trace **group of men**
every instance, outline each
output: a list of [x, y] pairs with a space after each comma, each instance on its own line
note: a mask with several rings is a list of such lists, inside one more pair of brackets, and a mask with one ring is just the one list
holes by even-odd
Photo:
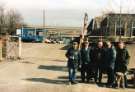
[[78, 44], [77, 42], [73, 42], [72, 47], [67, 50], [66, 56], [68, 59], [68, 65], [67, 63], [69, 76], [69, 81], [71, 84], [75, 84], [77, 83], [76, 78], [76, 71], [79, 69], [81, 73], [81, 82], [85, 83], [86, 81], [88, 84], [93, 77], [95, 81], [95, 83], [102, 83], [102, 74], [105, 73], [106, 73], [108, 77], [107, 76], [107, 81], [106, 86], [109, 87], [113, 87], [116, 83], [116, 77], [119, 72], [123, 74], [124, 76], [124, 83], [122, 86], [122, 87], [126, 87], [127, 85], [127, 80], [126, 76], [127, 68], [129, 62], [129, 58], [130, 58], [128, 50], [127, 50], [125, 45], [124, 42], [119, 42], [116, 48], [110, 41], [108, 41], [104, 43], [101, 41], [100, 41], [95, 45], [97, 46], [91, 46], [88, 41], [84, 41], [80, 49], [78, 49]]

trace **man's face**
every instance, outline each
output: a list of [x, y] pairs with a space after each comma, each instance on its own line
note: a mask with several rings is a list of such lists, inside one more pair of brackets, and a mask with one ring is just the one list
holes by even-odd
[[111, 46], [111, 42], [108, 42], [106, 43], [108, 48], [111, 48], [112, 44]]
[[98, 48], [102, 48], [103, 46], [103, 42], [98, 42]]
[[84, 45], [85, 47], [89, 47], [89, 43], [85, 43]]
[[73, 43], [73, 48], [76, 49], [78, 48], [78, 44], [76, 42], [74, 45]]
[[118, 46], [120, 49], [123, 49], [125, 45], [123, 44], [125, 43], [119, 43]]

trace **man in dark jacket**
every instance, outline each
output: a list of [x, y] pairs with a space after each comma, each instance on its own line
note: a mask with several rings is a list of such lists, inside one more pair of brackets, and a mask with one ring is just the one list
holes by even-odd
[[107, 41], [106, 44], [107, 48], [106, 46], [105, 57], [105, 63], [106, 61], [105, 65], [107, 70], [108, 79], [107, 83], [107, 87], [112, 87], [115, 79], [114, 72], [115, 65], [116, 57], [116, 51], [114, 47], [111, 43], [112, 42]]
[[92, 59], [92, 63], [95, 73], [95, 82], [99, 81], [100, 84], [102, 79], [102, 74], [104, 66], [104, 63], [105, 51], [103, 47], [103, 42], [101, 41], [99, 41], [97, 45], [97, 47], [95, 47], [92, 51], [92, 55], [91, 53]]
[[82, 82], [85, 82], [86, 79], [88, 83], [90, 79], [91, 70], [90, 67], [91, 69], [90, 64], [91, 61], [90, 54], [89, 42], [87, 41], [83, 43], [82, 46], [81, 51], [80, 49], [81, 57], [81, 65], [80, 63], [81, 67], [81, 76]]
[[124, 42], [119, 42], [118, 45], [116, 57], [115, 70], [115, 72], [120, 72], [124, 74], [125, 76], [124, 75], [125, 83], [125, 87], [127, 87], [127, 78], [126, 77], [127, 67], [129, 63], [129, 57], [130, 59], [129, 53], [125, 46]]
[[73, 42], [73, 46], [70, 48], [68, 50], [66, 54], [66, 56], [68, 59], [68, 64], [67, 62], [69, 76], [69, 81], [71, 84], [75, 84], [78, 82], [75, 81], [76, 77], [76, 71], [78, 67], [80, 60], [80, 53], [78, 49], [78, 43], [77, 42]]

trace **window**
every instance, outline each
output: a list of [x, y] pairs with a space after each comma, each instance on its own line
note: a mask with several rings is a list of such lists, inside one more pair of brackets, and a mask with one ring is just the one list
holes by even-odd
[[135, 36], [135, 22], [132, 22], [132, 36]]
[[124, 36], [124, 28], [122, 24], [121, 25], [120, 27], [120, 22], [117, 21], [116, 24], [117, 22], [116, 27], [116, 35], [119, 36]]
[[37, 30], [36, 35], [41, 36], [43, 36], [43, 32], [42, 31], [38, 31]]
[[132, 36], [135, 36], [135, 28], [132, 28]]
[[122, 35], [120, 36], [124, 36], [124, 28], [120, 27], [122, 28], [118, 28], [118, 26], [116, 30], [116, 35], [118, 36]]

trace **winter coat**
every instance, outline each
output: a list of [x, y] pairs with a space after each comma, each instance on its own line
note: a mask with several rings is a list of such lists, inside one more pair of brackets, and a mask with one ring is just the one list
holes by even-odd
[[94, 66], [98, 66], [103, 67], [104, 65], [105, 51], [105, 49], [103, 48], [94, 48], [92, 51], [91, 55], [92, 59], [92, 62]]
[[106, 48], [105, 55], [105, 64], [107, 68], [115, 69], [113, 68], [115, 68], [116, 54], [116, 50], [114, 46], [110, 47], [112, 48]]
[[68, 66], [70, 68], [77, 68], [80, 62], [80, 51], [78, 50], [74, 50], [73, 48], [69, 48], [67, 51], [66, 56], [68, 59], [67, 67]]
[[118, 47], [116, 57], [115, 70], [117, 72], [121, 72], [125, 73], [127, 71], [127, 67], [129, 62], [129, 58], [130, 58], [128, 50], [126, 48], [122, 49], [119, 49]]
[[91, 53], [91, 49], [89, 48], [87, 48], [87, 50], [84, 48], [83, 47], [80, 51], [81, 55], [81, 65], [88, 64], [90, 64], [91, 60], [90, 53]]

